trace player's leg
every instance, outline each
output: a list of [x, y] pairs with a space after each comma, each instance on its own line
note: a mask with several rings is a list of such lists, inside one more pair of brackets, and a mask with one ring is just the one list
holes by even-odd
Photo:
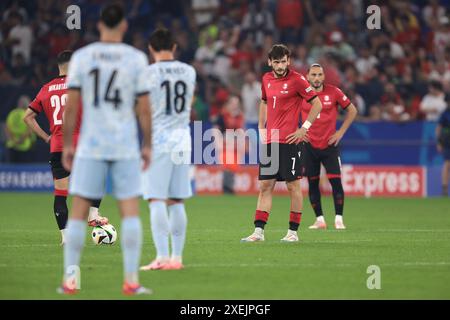
[[257, 207], [255, 212], [254, 221], [255, 229], [253, 233], [249, 236], [241, 239], [241, 242], [247, 242], [264, 241], [264, 228], [268, 220], [270, 211], [272, 206], [272, 194], [279, 172], [279, 144], [274, 144], [260, 145], [259, 185], [259, 193], [257, 203]]
[[290, 196], [291, 202], [289, 218], [289, 227], [286, 236], [280, 240], [282, 241], [287, 242], [295, 242], [299, 241], [297, 232], [301, 221], [303, 201], [300, 179], [304, 172], [304, 160], [302, 157], [302, 153], [304, 153], [304, 143], [298, 145], [292, 144], [284, 144], [280, 145], [280, 170], [281, 178], [285, 181]]
[[335, 229], [344, 229], [346, 228], [343, 222], [344, 196], [344, 192], [341, 179], [341, 162], [338, 147], [332, 146], [326, 149], [326, 155], [322, 161], [327, 173], [327, 176], [332, 188], [333, 197], [335, 209]]
[[260, 180], [259, 183], [260, 189], [257, 202], [257, 207], [255, 213], [254, 221], [255, 229], [253, 233], [249, 236], [241, 239], [241, 242], [247, 242], [264, 241], [264, 229], [269, 217], [269, 215], [272, 205], [272, 195], [274, 187], [275, 187], [276, 179], [270, 179], [268, 180]]
[[320, 174], [321, 162], [319, 156], [319, 150], [314, 149], [308, 142], [305, 146], [304, 151], [306, 172], [308, 177], [309, 191], [308, 190], [310, 204], [313, 209], [316, 216], [316, 221], [308, 229], [326, 229], [326, 224], [325, 222], [321, 205], [321, 194], [319, 185], [320, 181]]
[[299, 241], [297, 232], [301, 221], [302, 211], [302, 206], [303, 200], [301, 187], [300, 180], [296, 180], [292, 181], [286, 182], [291, 201], [290, 213], [289, 218], [289, 227], [286, 235], [280, 241], [287, 242], [295, 242]]
[[150, 167], [143, 173], [142, 177], [143, 193], [144, 199], [148, 201], [150, 216], [150, 227], [154, 244], [156, 249], [156, 258], [147, 265], [141, 267], [141, 270], [158, 270], [170, 262], [169, 243], [169, 236], [170, 232], [168, 212], [166, 201], [168, 197], [168, 192], [172, 169], [172, 165], [169, 153], [154, 153]]
[[64, 245], [65, 241], [65, 237], [66, 227], [68, 219], [68, 212], [67, 201], [69, 180], [67, 176], [66, 178], [58, 179], [54, 180], [54, 184], [55, 188], [54, 193], [54, 202], [53, 207], [55, 216], [59, 229], [61, 233], [61, 245]]
[[67, 225], [66, 238], [66, 243], [64, 247], [64, 274], [63, 285], [60, 292], [65, 293], [75, 293], [77, 284], [73, 272], [78, 269], [86, 233], [86, 221], [91, 203], [91, 199], [95, 199], [102, 198], [104, 194], [105, 183], [107, 168], [106, 162], [92, 159], [81, 159], [76, 157], [74, 163], [70, 183], [70, 193], [73, 195], [72, 208]]
[[63, 168], [61, 160], [61, 152], [55, 152], [50, 154], [50, 162], [49, 160], [54, 181], [54, 203], [53, 205], [54, 213], [59, 229], [61, 233], [61, 245], [65, 244], [65, 238], [66, 226], [68, 218], [67, 195], [68, 195], [69, 177], [70, 173]]
[[121, 227], [121, 244], [123, 256], [124, 276], [123, 293], [127, 295], [144, 294], [151, 294], [152, 290], [142, 287], [139, 283], [138, 273], [143, 239], [141, 221], [139, 215], [139, 197], [142, 193], [141, 182], [140, 159], [119, 160], [111, 163], [111, 172], [113, 187], [113, 194], [118, 201], [118, 205], [122, 220]]
[[169, 213], [169, 223], [171, 242], [171, 256], [170, 263], [162, 268], [168, 270], [173, 270], [180, 269], [184, 268], [182, 261], [182, 257], [185, 243], [187, 224], [187, 217], [184, 202], [182, 199], [173, 199], [168, 200], [167, 204]]
[[[188, 160], [184, 163], [174, 165], [170, 181], [168, 206], [169, 218], [169, 224], [172, 249], [170, 263], [162, 269], [168, 270], [171, 269], [183, 269], [182, 258], [186, 236], [187, 222], [187, 218], [184, 200], [192, 196], [192, 191], [190, 177], [190, 167]], [[186, 155], [190, 157], [190, 153]]]

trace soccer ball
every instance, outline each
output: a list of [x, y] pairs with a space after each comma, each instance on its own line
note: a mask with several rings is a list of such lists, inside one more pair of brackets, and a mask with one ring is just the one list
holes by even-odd
[[113, 225], [109, 224], [106, 224], [106, 225], [94, 227], [92, 231], [92, 238], [93, 242], [97, 245], [106, 244], [110, 244], [110, 245], [115, 243], [117, 239], [117, 232]]

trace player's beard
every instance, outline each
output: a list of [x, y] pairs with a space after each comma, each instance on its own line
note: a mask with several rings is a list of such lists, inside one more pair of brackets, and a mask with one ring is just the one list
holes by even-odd
[[321, 89], [323, 85], [323, 82], [319, 81], [320, 82], [312, 82], [311, 85], [312, 85], [314, 89]]
[[273, 70], [275, 73], [277, 77], [282, 77], [286, 75], [288, 67], [287, 69], [287, 67], [285, 68], [273, 69]]

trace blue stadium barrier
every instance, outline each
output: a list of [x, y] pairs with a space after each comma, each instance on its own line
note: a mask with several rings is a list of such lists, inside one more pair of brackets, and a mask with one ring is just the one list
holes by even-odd
[[[442, 164], [443, 160], [442, 156], [436, 151], [436, 140], [435, 133], [436, 123], [423, 121], [419, 121], [399, 123], [378, 121], [380, 122], [355, 122], [349, 129], [341, 142], [341, 156], [343, 163], [353, 164], [374, 165], [419, 165], [426, 166]], [[202, 125], [203, 132], [213, 127], [210, 122], [203, 122]], [[203, 141], [203, 149], [212, 142], [210, 141]], [[194, 129], [191, 125], [191, 133], [194, 137]], [[257, 130], [257, 124], [250, 128]]]

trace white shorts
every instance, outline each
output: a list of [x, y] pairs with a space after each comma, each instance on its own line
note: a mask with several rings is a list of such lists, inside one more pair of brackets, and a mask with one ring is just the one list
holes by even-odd
[[141, 166], [140, 159], [130, 159], [113, 161], [79, 158], [75, 157], [74, 163], [70, 177], [70, 194], [89, 199], [100, 199], [104, 197], [106, 186], [106, 180], [109, 172], [112, 179], [112, 192], [115, 197], [120, 200], [128, 199], [142, 195], [141, 182]]
[[144, 171], [142, 183], [143, 189], [143, 196], [145, 200], [152, 199], [160, 199], [164, 200], [169, 199], [185, 199], [192, 196], [192, 191], [190, 178], [190, 152], [186, 153], [189, 158], [185, 161], [178, 161], [176, 164], [173, 160], [171, 153], [157, 153], [153, 154], [152, 161], [149, 168]]

